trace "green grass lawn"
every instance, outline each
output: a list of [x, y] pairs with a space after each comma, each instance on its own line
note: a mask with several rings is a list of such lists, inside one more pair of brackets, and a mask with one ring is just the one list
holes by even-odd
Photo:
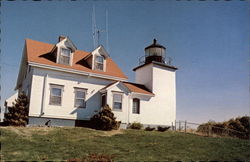
[[1, 127], [1, 160], [11, 160], [15, 161], [20, 160], [65, 160], [75, 158], [86, 158], [91, 154], [112, 156], [115, 161], [175, 161], [179, 160], [184, 161], [210, 161], [214, 160], [223, 161], [250, 160], [250, 140], [244, 140], [232, 138], [220, 138], [204, 137], [191, 134], [187, 134], [175, 132], [160, 132], [154, 131], [150, 132], [141, 130], [123, 130], [106, 132], [104, 131], [98, 131], [86, 128], [50, 128], [42, 127], [38, 128], [6, 127]]

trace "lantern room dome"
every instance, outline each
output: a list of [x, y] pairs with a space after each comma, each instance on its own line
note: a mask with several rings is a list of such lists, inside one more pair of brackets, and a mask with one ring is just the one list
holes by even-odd
[[153, 44], [150, 45], [145, 48], [145, 50], [149, 49], [150, 48], [160, 48], [167, 49], [165, 47], [159, 44], [158, 44], [156, 39], [153, 39]]
[[168, 56], [166, 56], [166, 47], [162, 46], [163, 45], [158, 44], [156, 39], [153, 39], [153, 43], [145, 48], [144, 50], [145, 54], [139, 58], [139, 62], [140, 66], [146, 65], [147, 64], [154, 63], [168, 66], [169, 68], [171, 66], [172, 58]]
[[165, 56], [166, 48], [163, 46], [159, 44], [157, 44], [157, 40], [155, 38], [153, 41], [153, 44], [150, 45], [145, 48], [145, 63], [152, 63], [150, 62], [154, 61], [162, 63], [165, 63]]

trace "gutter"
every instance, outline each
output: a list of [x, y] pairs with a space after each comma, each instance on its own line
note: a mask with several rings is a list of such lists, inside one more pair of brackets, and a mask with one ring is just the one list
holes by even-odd
[[130, 105], [131, 95], [129, 95], [128, 98], [128, 126], [130, 123], [130, 107], [131, 109]]
[[130, 94], [140, 95], [154, 97], [156, 95], [154, 94], [147, 94], [135, 92], [133, 92]]
[[48, 75], [47, 73], [44, 77], [43, 88], [42, 102], [41, 109], [41, 114], [39, 116], [40, 118], [43, 114], [44, 115], [45, 101], [46, 96], [47, 82]]
[[54, 66], [48, 65], [32, 62], [28, 62], [29, 65], [36, 67], [45, 68], [54, 70], [67, 72], [72, 73], [84, 75], [91, 76], [99, 78], [102, 78], [110, 80], [125, 81], [126, 81], [128, 80], [123, 78], [117, 77], [115, 77], [101, 74], [97, 74], [88, 72], [84, 72], [79, 70], [69, 69], [60, 67], [56, 67]]

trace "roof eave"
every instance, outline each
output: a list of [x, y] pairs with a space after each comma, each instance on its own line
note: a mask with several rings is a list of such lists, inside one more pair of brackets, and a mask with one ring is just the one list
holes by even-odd
[[173, 66], [168, 65], [161, 63], [153, 61], [152, 62], [143, 64], [144, 65], [140, 65], [134, 68], [133, 71], [135, 71], [140, 68], [147, 65], [152, 64], [154, 64], [166, 67], [174, 70], [178, 70], [178, 68]]
[[125, 78], [114, 76], [102, 74], [88, 72], [72, 69], [71, 69], [60, 67], [44, 64], [34, 62], [30, 62], [29, 60], [28, 64], [35, 67], [45, 68], [55, 70], [62, 71], [66, 72], [79, 74], [84, 75], [95, 77], [107, 79], [111, 80], [122, 81], [127, 81], [127, 78]]
[[141, 95], [154, 97], [156, 95], [152, 93], [152, 94], [141, 93], [137, 92], [130, 92], [133, 94]]

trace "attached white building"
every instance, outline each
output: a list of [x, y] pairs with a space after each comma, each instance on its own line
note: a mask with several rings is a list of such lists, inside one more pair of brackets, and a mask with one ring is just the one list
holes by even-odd
[[127, 78], [119, 67], [114, 62], [106, 51], [102, 45], [91, 52], [87, 52], [77, 49], [71, 40], [67, 37], [60, 36], [57, 44], [49, 44], [37, 41], [26, 39], [17, 82], [16, 88], [19, 92], [24, 91], [30, 99], [29, 112], [29, 125], [43, 125], [47, 124], [61, 126], [79, 126], [85, 121], [90, 119], [103, 106], [107, 104], [109, 105], [117, 118], [121, 122], [123, 127], [130, 123], [139, 122], [146, 126], [169, 125], [176, 120], [176, 89], [175, 72], [178, 68], [165, 63], [165, 47], [157, 44], [155, 39], [153, 44], [145, 48], [145, 56], [140, 65], [134, 69], [136, 77], [136, 83], [127, 82]]

